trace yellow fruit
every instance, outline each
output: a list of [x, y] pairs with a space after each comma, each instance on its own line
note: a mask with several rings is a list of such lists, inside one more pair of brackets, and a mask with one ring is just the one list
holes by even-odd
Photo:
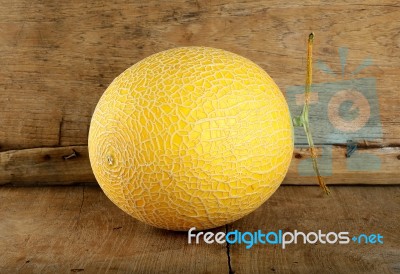
[[292, 157], [293, 147], [293, 132], [289, 110], [284, 97], [277, 86], [267, 73], [248, 59], [223, 50], [203, 47], [183, 47], [161, 52], [146, 58], [126, 70], [113, 81], [101, 98], [95, 110], [91, 123], [89, 135], [89, 151], [91, 163], [96, 179], [107, 196], [120, 208], [137, 219], [153, 226], [173, 230], [204, 229], [216, 227], [235, 221], [256, 209], [273, 194], [284, 178]]

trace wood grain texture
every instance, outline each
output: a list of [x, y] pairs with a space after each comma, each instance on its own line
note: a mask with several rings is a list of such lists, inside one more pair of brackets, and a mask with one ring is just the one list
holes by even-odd
[[284, 187], [279, 189], [276, 194], [261, 207], [250, 215], [228, 226], [228, 230], [253, 231], [260, 229], [267, 231], [275, 231], [280, 229], [292, 232], [296, 229], [306, 233], [313, 231], [332, 232], [348, 231], [350, 235], [380, 233], [384, 238], [384, 244], [375, 245], [371, 244], [327, 245], [320, 244], [310, 245], [299, 244], [287, 246], [284, 250], [277, 246], [256, 245], [247, 251], [244, 245], [230, 245], [230, 252], [231, 269], [237, 273], [396, 273], [400, 273], [400, 244], [398, 214], [400, 207], [400, 187], [360, 187], [350, 186], [348, 187], [331, 187], [332, 194], [329, 198], [316, 188], [308, 187]]
[[[140, 223], [116, 207], [101, 191], [98, 187], [80, 187], [30, 188], [0, 188], [1, 201], [0, 210], [1, 214], [0, 231], [0, 273], [71, 273], [75, 272], [94, 273], [228, 273], [226, 249], [225, 245], [215, 246], [203, 244], [199, 246], [187, 245], [186, 233], [169, 232], [157, 229]], [[222, 230], [215, 228], [214, 232]]]
[[69, 147], [38, 148], [0, 152], [0, 184], [11, 183], [19, 185], [48, 184], [59, 184], [83, 182], [96, 182], [95, 178], [91, 169], [89, 159], [87, 146], [67, 146]]
[[[241, 273], [400, 273], [400, 246], [398, 214], [400, 202], [400, 187], [331, 187], [332, 195], [328, 198], [318, 188], [285, 186], [280, 188], [263, 206], [243, 219], [227, 226], [228, 230], [255, 231], [259, 229], [266, 231], [281, 229], [288, 231], [296, 229], [306, 232], [319, 230], [328, 231], [348, 231], [353, 235], [359, 233], [379, 233], [384, 236], [384, 245], [350, 245], [290, 245], [284, 250], [277, 246], [256, 245], [247, 251], [244, 245], [231, 245], [207, 244], [191, 245], [187, 244], [187, 234], [155, 229], [138, 222], [120, 210], [110, 202], [98, 187], [76, 186], [72, 187], [40, 187], [30, 188], [0, 187], [0, 253], [0, 273], [69, 273], [73, 272], [96, 273], [228, 273]], [[213, 232], [224, 231], [226, 227], [213, 230]]]
[[[83, 183], [96, 183], [89, 161], [87, 146], [69, 146], [65, 147], [41, 148], [0, 152], [0, 184], [27, 185], [53, 185]], [[345, 146], [325, 146], [318, 148], [320, 168], [328, 184], [400, 184], [399, 174], [400, 160], [400, 148], [396, 147], [370, 148], [361, 148], [352, 154], [350, 158], [346, 158], [347, 151]], [[310, 154], [308, 148], [295, 148], [291, 164], [283, 184], [300, 185], [310, 185], [317, 184], [310, 160]]]
[[[371, 185], [376, 184], [380, 185], [391, 184], [400, 184], [399, 174], [400, 162], [400, 147], [366, 148], [361, 148], [357, 150], [347, 159], [347, 150], [346, 146], [332, 146], [326, 145], [319, 147], [318, 152], [319, 157], [318, 160], [321, 173], [328, 184], [367, 184]], [[318, 183], [314, 172], [312, 169], [311, 156], [308, 148], [296, 148], [294, 153], [290, 167], [283, 184], [302, 185], [308, 185]]]
[[[399, 144], [400, 129], [399, 112], [400, 96], [397, 88], [400, 84], [398, 76], [400, 63], [399, 46], [400, 8], [395, 1], [370, 1], [356, 4], [338, 1], [328, 3], [309, 1], [286, 4], [276, 1], [236, 1], [171, 1], [167, 2], [153, 1], [116, 2], [100, 1], [85, 4], [69, 1], [62, 4], [49, 2], [19, 0], [11, 2], [4, 0], [0, 14], [0, 48], [2, 52], [0, 74], [0, 119], [2, 123], [0, 134], [1, 150], [63, 145], [86, 145], [90, 117], [99, 98], [112, 79], [134, 63], [155, 52], [178, 46], [202, 45], [226, 49], [250, 58], [269, 72], [284, 92], [288, 86], [303, 85], [305, 72], [305, 46], [307, 34], [312, 30], [317, 34], [314, 58], [325, 61], [337, 75], [341, 75], [341, 67], [337, 49], [345, 46], [349, 48], [345, 78], [375, 77], [377, 81], [377, 90], [383, 130], [383, 144]], [[342, 79], [316, 70], [314, 77], [314, 83], [334, 81]], [[351, 74], [365, 57], [374, 59], [374, 65], [363, 70], [356, 76]]]
[[[102, 93], [115, 77], [131, 65], [155, 52], [175, 47], [200, 45], [221, 48], [240, 54], [254, 61], [269, 73], [285, 93], [289, 87], [304, 85], [306, 38], [310, 31], [315, 31], [314, 59], [324, 61], [334, 74], [328, 74], [315, 67], [314, 72], [314, 83], [349, 81], [371, 77], [376, 78], [376, 96], [366, 99], [379, 106], [379, 116], [382, 127], [382, 135], [375, 140], [379, 146], [400, 146], [400, 95], [398, 89], [400, 85], [400, 57], [399, 53], [400, 41], [400, 7], [397, 1], [366, 1], [358, 3], [345, 1], [330, 1], [328, 6], [325, 2], [311, 0], [286, 3], [279, 1], [187, 1], [97, 1], [90, 3], [17, 0], [19, 1], [1, 1], [0, 18], [0, 122], [0, 152], [25, 149], [87, 145], [88, 128], [93, 111]], [[322, 144], [332, 144], [332, 140], [324, 142], [324, 133], [329, 121], [319, 121], [321, 112], [317, 111], [311, 117], [315, 139]], [[57, 176], [54, 171], [41, 169], [50, 176], [39, 180], [65, 182], [89, 179], [86, 162], [75, 178]], [[374, 180], [392, 184], [393, 170], [398, 169], [398, 160], [390, 163], [389, 172], [381, 168], [383, 178]], [[0, 175], [2, 183], [12, 181], [30, 181], [29, 177], [18, 177], [14, 174], [24, 174], [22, 166], [19, 172]], [[348, 47], [347, 61], [343, 73], [338, 51], [340, 47]], [[352, 75], [365, 58], [370, 58], [374, 64]], [[338, 166], [346, 166], [345, 158], [336, 158]], [[367, 133], [359, 136], [359, 142], [370, 137]], [[5, 169], [4, 163], [12, 164], [7, 161], [0, 163], [0, 168]], [[23, 166], [34, 169], [44, 165]], [[58, 170], [63, 174], [69, 171]]]

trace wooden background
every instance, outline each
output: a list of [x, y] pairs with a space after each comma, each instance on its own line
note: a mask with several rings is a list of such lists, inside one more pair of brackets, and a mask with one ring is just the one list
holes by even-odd
[[[400, 179], [400, 4], [396, 1], [278, 1], [213, 1], [209, 0], [149, 1], [54, 1], [0, 0], [0, 186], [0, 269], [1, 273], [234, 273], [400, 273], [400, 219]], [[279, 229], [286, 231], [349, 231], [351, 235], [377, 233], [384, 235], [384, 244], [380, 245], [293, 245], [284, 250], [277, 246], [256, 245], [249, 251], [242, 245], [188, 245], [186, 234], [152, 228], [133, 219], [116, 207], [96, 185], [88, 159], [87, 138], [90, 119], [99, 98], [113, 79], [131, 65], [155, 52], [179, 46], [201, 45], [226, 49], [249, 58], [266, 70], [286, 94], [288, 86], [304, 85], [306, 40], [312, 30], [316, 35], [314, 57], [325, 62], [336, 75], [342, 75], [338, 49], [343, 46], [349, 48], [345, 77], [335, 77], [314, 68], [314, 83], [322, 83], [353, 79], [352, 73], [365, 58], [370, 57], [375, 63], [361, 71], [356, 78], [372, 77], [376, 79], [377, 98], [367, 98], [379, 106], [383, 138], [373, 141], [360, 138], [356, 155], [373, 154], [381, 160], [380, 169], [371, 171], [353, 171], [348, 169], [345, 143], [319, 142], [319, 151], [332, 150], [332, 175], [325, 178], [331, 184], [377, 184], [377, 186], [331, 186], [332, 196], [326, 196], [316, 185], [315, 177], [298, 175], [298, 168], [309, 155], [308, 150], [297, 144], [290, 169], [284, 183], [304, 186], [283, 186], [259, 209], [238, 221], [211, 231], [273, 231]], [[313, 123], [316, 140], [323, 134], [326, 125]], [[5, 185], [68, 185], [83, 182], [79, 186], [15, 187]], [[365, 156], [362, 163], [365, 168], [374, 168], [374, 163]], [[314, 113], [314, 121], [319, 119], [318, 113]], [[328, 156], [322, 153], [322, 161]]]
[[[0, 24], [0, 184], [68, 184], [76, 182], [95, 182], [88, 160], [87, 139], [89, 125], [92, 113], [101, 95], [113, 79], [131, 65], [153, 53], [173, 47], [199, 45], [221, 48], [240, 54], [253, 60], [268, 72], [285, 93], [288, 86], [304, 85], [306, 38], [312, 30], [316, 35], [314, 56], [328, 64], [336, 74], [341, 75], [338, 47], [348, 47], [347, 73], [353, 71], [368, 56], [374, 61], [374, 65], [362, 70], [357, 77], [375, 77], [377, 81], [377, 95], [383, 134], [383, 139], [373, 142], [360, 140], [359, 153], [372, 153], [381, 159], [381, 169], [373, 171], [350, 172], [346, 166], [346, 144], [323, 143], [322, 147], [332, 147], [333, 171], [326, 181], [332, 184], [398, 184], [400, 172], [400, 76], [400, 8], [397, 1], [308, 1], [233, 1], [92, 1], [88, 3], [77, 1], [1, 1]], [[309, 156], [307, 149], [296, 148], [285, 184], [315, 184], [313, 177], [300, 176], [297, 171], [297, 165]], [[322, 83], [339, 79], [315, 69], [314, 83]], [[324, 125], [314, 125], [315, 132], [323, 131]], [[77, 156], [64, 160], [65, 156], [71, 155], [75, 151]], [[366, 159], [364, 164], [367, 168], [373, 164]]]

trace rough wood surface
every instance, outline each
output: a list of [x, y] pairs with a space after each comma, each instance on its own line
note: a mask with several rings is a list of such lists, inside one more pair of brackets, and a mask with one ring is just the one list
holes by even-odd
[[187, 245], [186, 233], [170, 232], [157, 229], [141, 224], [117, 208], [101, 191], [99, 187], [80, 187], [30, 188], [0, 188], [1, 201], [0, 210], [1, 214], [0, 231], [0, 273], [71, 273], [75, 272], [96, 273], [190, 273], [198, 272], [207, 273], [228, 273], [228, 268], [226, 250], [226, 246], [212, 246], [204, 244], [196, 247]]
[[[65, 146], [67, 147], [40, 148], [0, 152], [0, 184], [27, 185], [37, 184], [42, 185], [52, 185], [96, 182], [90, 166], [88, 155], [87, 146]], [[399, 174], [400, 162], [400, 148], [394, 147], [359, 149], [354, 152], [350, 158], [346, 158], [347, 149], [343, 146], [324, 146], [317, 151], [321, 154], [319, 160], [321, 171], [328, 184], [400, 184]], [[310, 160], [310, 154], [308, 148], [297, 148], [294, 152], [290, 168], [283, 184], [304, 185], [317, 184]]]
[[399, 235], [400, 187], [360, 187], [350, 186], [348, 187], [332, 187], [332, 196], [328, 197], [315, 188], [309, 187], [283, 187], [265, 205], [248, 216], [229, 226], [227, 230], [256, 231], [260, 228], [265, 231], [275, 231], [280, 229], [293, 232], [295, 229], [307, 233], [312, 231], [333, 232], [349, 231], [349, 235], [370, 234], [383, 234], [384, 244], [373, 244], [325, 245], [321, 244], [309, 245], [300, 244], [287, 246], [284, 250], [277, 246], [256, 245], [247, 251], [244, 245], [230, 245], [230, 255], [231, 269], [237, 273], [381, 273], [400, 273], [400, 239]]
[[[98, 99], [111, 81], [129, 66], [155, 52], [179, 46], [203, 45], [229, 50], [249, 58], [257, 63], [271, 75], [285, 93], [291, 85], [304, 85], [306, 37], [313, 30], [317, 37], [314, 48], [314, 59], [324, 61], [334, 74], [327, 74], [316, 66], [314, 72], [314, 82], [318, 84], [330, 82], [350, 81], [372, 77], [376, 79], [376, 91], [372, 89], [370, 103], [379, 105], [379, 115], [382, 127], [382, 138], [368, 132], [358, 136], [361, 141], [372, 136], [379, 146], [400, 146], [400, 98], [398, 89], [400, 82], [399, 27], [400, 7], [397, 1], [370, 1], [354, 3], [344, 1], [316, 2], [312, 0], [286, 3], [279, 1], [187, 1], [97, 1], [89, 3], [14, 0], [0, 2], [0, 65], [0, 151], [67, 146], [86, 146], [90, 119]], [[312, 118], [315, 137], [318, 143], [331, 144], [332, 140], [325, 141], [323, 136], [329, 121], [319, 122], [321, 112], [317, 111]], [[341, 46], [348, 48], [346, 67], [341, 66], [338, 50]], [[374, 64], [354, 73], [365, 58], [370, 58]], [[15, 176], [11, 181], [29, 181], [31, 179], [3, 173], [0, 178]], [[342, 158], [337, 158], [340, 166], [347, 165]], [[42, 181], [57, 181], [55, 175]], [[83, 174], [89, 177], [84, 170], [78, 172], [78, 179]], [[38, 168], [35, 164], [24, 168]], [[391, 183], [383, 179], [378, 179], [384, 183]], [[382, 168], [383, 178], [387, 172]], [[47, 174], [53, 174], [51, 170], [46, 170]], [[72, 181], [68, 175], [65, 180]], [[87, 169], [87, 162], [82, 168]], [[0, 166], [5, 169], [3, 161]]]
[[10, 183], [18, 185], [50, 184], [67, 184], [83, 182], [96, 182], [90, 165], [87, 146], [68, 146], [66, 147], [42, 148], [38, 148], [0, 152], [0, 185]]
[[212, 230], [213, 232], [238, 229], [242, 231], [256, 231], [260, 229], [265, 232], [279, 229], [290, 231], [296, 229], [306, 232], [319, 230], [340, 232], [348, 231], [353, 235], [359, 233], [379, 233], [384, 236], [384, 244], [380, 245], [353, 244], [345, 245], [290, 245], [284, 250], [277, 246], [257, 245], [248, 250], [242, 245], [207, 244], [191, 245], [187, 244], [187, 234], [155, 229], [138, 222], [124, 213], [111, 203], [98, 187], [84, 186], [19, 188], [2, 186], [0, 190], [0, 247], [0, 273], [69, 273], [73, 272], [96, 273], [230, 273], [333, 273], [400, 273], [400, 244], [398, 214], [400, 207], [400, 187], [332, 187], [332, 195], [327, 197], [314, 187], [282, 187], [260, 208], [246, 217], [224, 228]]

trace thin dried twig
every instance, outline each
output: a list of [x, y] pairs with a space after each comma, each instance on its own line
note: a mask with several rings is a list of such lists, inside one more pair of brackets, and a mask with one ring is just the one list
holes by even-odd
[[314, 33], [311, 33], [308, 38], [307, 57], [307, 70], [305, 92], [305, 100], [302, 112], [300, 116], [294, 118], [293, 122], [295, 126], [302, 126], [306, 134], [308, 142], [310, 149], [313, 167], [314, 170], [317, 176], [318, 182], [320, 186], [328, 196], [330, 192], [323, 179], [319, 171], [317, 159], [317, 155], [315, 147], [313, 141], [309, 123], [309, 104], [311, 91], [312, 77], [312, 50], [314, 37]]

